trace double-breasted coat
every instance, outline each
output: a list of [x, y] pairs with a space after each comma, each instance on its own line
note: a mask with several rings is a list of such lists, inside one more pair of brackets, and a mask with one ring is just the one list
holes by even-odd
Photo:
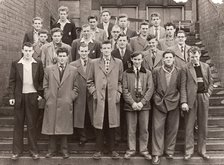
[[73, 132], [73, 102], [76, 98], [78, 95], [77, 73], [77, 69], [72, 66], [71, 67], [68, 63], [64, 71], [63, 77], [62, 78], [60, 82], [59, 69], [57, 64], [56, 64], [46, 68], [45, 72], [43, 85], [46, 102], [43, 121], [42, 132], [43, 134], [52, 135], [61, 135], [59, 134], [65, 135], [72, 134]]
[[[89, 74], [88, 72], [87, 81], [87, 86], [90, 93], [93, 94], [95, 91], [96, 97], [96, 98], [93, 103], [94, 104], [95, 104], [93, 111], [93, 126], [98, 129], [102, 129], [103, 127], [103, 123], [105, 107], [105, 99], [108, 99], [108, 110], [109, 128], [112, 128], [119, 127], [120, 123], [120, 96], [122, 92], [122, 86], [121, 88], [122, 81], [123, 65], [121, 60], [113, 57], [111, 55], [111, 58], [109, 66], [109, 70], [110, 71], [106, 72], [103, 58], [94, 59], [91, 64]], [[106, 88], [108, 93], [108, 98], [106, 98]]]
[[[93, 99], [89, 92], [88, 93], [87, 84], [87, 73], [89, 70], [91, 59], [88, 59], [86, 69], [86, 71], [85, 72], [81, 62], [81, 59], [79, 59], [69, 64], [77, 68], [78, 75], [77, 79], [79, 88], [79, 94], [77, 98], [74, 103], [74, 127], [79, 128], [84, 128], [85, 118], [85, 114], [88, 113], [89, 113], [90, 119], [92, 124], [93, 103]], [[86, 111], [87, 109], [86, 105], [87, 107], [88, 105], [88, 111]]]

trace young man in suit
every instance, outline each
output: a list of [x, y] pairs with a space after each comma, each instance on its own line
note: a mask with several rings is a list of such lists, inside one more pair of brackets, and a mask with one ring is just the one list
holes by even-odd
[[152, 25], [149, 29], [149, 34], [151, 35], [155, 35], [157, 39], [158, 40], [159, 40], [166, 37], [166, 33], [164, 27], [160, 26], [161, 21], [161, 17], [159, 13], [152, 13], [151, 16], [151, 23]]
[[92, 120], [92, 113], [93, 113], [92, 109], [93, 103], [92, 104], [93, 99], [91, 95], [89, 93], [87, 87], [87, 73], [89, 70], [89, 68], [91, 60], [88, 56], [89, 52], [88, 45], [87, 45], [83, 43], [83, 44], [80, 45], [78, 53], [80, 54], [80, 59], [77, 60], [70, 63], [70, 65], [71, 65], [77, 68], [78, 73], [78, 77], [77, 77], [79, 89], [79, 94], [75, 102], [74, 103], [74, 126], [77, 131], [78, 136], [79, 140], [79, 144], [80, 146], [84, 146], [87, 141], [87, 130], [89, 131], [91, 126]]
[[44, 68], [45, 68], [50, 65], [53, 65], [57, 63], [57, 53], [56, 53], [59, 48], [63, 47], [67, 49], [68, 49], [69, 62], [70, 60], [71, 62], [71, 47], [69, 45], [62, 42], [62, 35], [63, 33], [61, 29], [59, 28], [54, 28], [51, 30], [52, 42], [48, 43], [44, 45], [43, 46], [41, 52], [41, 58]]
[[30, 31], [26, 32], [23, 40], [23, 43], [27, 42], [31, 42], [33, 44], [37, 42], [38, 42], [38, 31], [42, 28], [43, 24], [42, 25], [43, 19], [39, 17], [35, 17], [34, 19], [33, 17], [32, 23], [33, 29]]
[[59, 28], [63, 31], [62, 42], [66, 44], [71, 45], [72, 41], [76, 39], [77, 37], [76, 31], [76, 27], [74, 23], [69, 20], [68, 19], [69, 10], [68, 7], [64, 6], [61, 6], [58, 8], [59, 18], [58, 22], [54, 25], [53, 26], [52, 28], [57, 28], [55, 27]]
[[146, 50], [148, 43], [146, 39], [148, 34], [149, 24], [147, 22], [143, 22], [140, 24], [140, 28], [139, 31], [141, 33], [137, 36], [131, 38], [130, 41], [130, 47], [133, 52], [138, 51], [142, 51]]
[[137, 36], [137, 35], [136, 31], [134, 31], [128, 28], [129, 25], [128, 16], [127, 14], [120, 14], [118, 17], [118, 25], [120, 26], [121, 30], [121, 32], [125, 34], [130, 38], [135, 37], [133, 36]]
[[102, 23], [99, 23], [97, 26], [97, 27], [106, 31], [107, 39], [109, 40], [111, 37], [111, 32], [112, 28], [114, 25], [114, 24], [110, 22], [111, 14], [109, 10], [105, 9], [101, 12], [101, 17]]
[[112, 28], [110, 42], [111, 40], [112, 46], [112, 50], [117, 49], [117, 41], [118, 37], [121, 33], [121, 29], [118, 25], [114, 25]]
[[151, 109], [150, 100], [152, 96], [154, 91], [154, 87], [151, 72], [143, 67], [141, 65], [143, 61], [143, 56], [141, 52], [136, 52], [131, 55], [131, 61], [132, 59], [133, 66], [125, 71], [123, 75], [123, 97], [125, 102], [124, 105], [124, 109], [126, 113], [127, 124], [128, 132], [128, 150], [125, 154], [123, 158], [128, 159], [136, 153], [136, 131], [138, 125], [139, 131], [139, 148], [140, 154], [144, 156], [146, 160], [151, 160], [151, 156], [148, 151], [148, 141], [149, 135], [148, 131], [149, 113]]
[[42, 134], [49, 135], [49, 143], [48, 152], [45, 157], [48, 158], [55, 156], [57, 151], [57, 140], [60, 140], [60, 151], [64, 159], [69, 158], [68, 147], [67, 136], [73, 134], [73, 102], [78, 97], [77, 69], [72, 66], [68, 65], [68, 56], [69, 52], [66, 48], [62, 47], [57, 50], [57, 57], [58, 59], [56, 64], [49, 66], [45, 69], [44, 82], [43, 80], [44, 95], [46, 102], [44, 114], [42, 130]]
[[87, 80], [87, 86], [89, 91], [93, 96], [95, 106], [93, 112], [93, 125], [95, 129], [96, 135], [96, 144], [97, 150], [92, 157], [95, 159], [101, 159], [102, 153], [104, 146], [104, 137], [108, 144], [108, 150], [112, 153], [111, 157], [115, 159], [119, 158], [119, 154], [115, 150], [114, 146], [115, 136], [115, 128], [120, 127], [120, 96], [122, 92], [122, 88], [121, 88], [123, 68], [122, 61], [118, 59], [111, 56], [112, 47], [110, 41], [103, 41], [101, 50], [102, 52], [102, 57], [94, 60], [91, 65]]
[[176, 65], [179, 67], [183, 67], [188, 61], [189, 63], [189, 60], [188, 53], [187, 53], [190, 48], [190, 46], [185, 43], [186, 39], [187, 39], [186, 34], [183, 30], [179, 30], [177, 33], [176, 39], [177, 43], [177, 44], [169, 48], [170, 50], [174, 51], [174, 52], [176, 55], [175, 59]]
[[101, 56], [100, 47], [101, 49], [101, 43], [93, 39], [92, 40], [92, 35], [90, 27], [90, 25], [86, 24], [85, 23], [82, 27], [82, 29], [80, 39], [77, 39], [72, 42], [72, 48], [71, 52], [72, 56], [72, 61], [74, 61], [80, 58], [80, 56], [78, 52], [79, 48], [82, 43], [86, 43], [84, 44], [88, 45], [89, 51], [88, 57], [92, 59], [97, 58]]
[[34, 160], [39, 159], [37, 143], [36, 138], [36, 123], [38, 116], [38, 100], [43, 97], [42, 85], [43, 87], [43, 77], [44, 73], [42, 63], [41, 61], [33, 58], [32, 56], [34, 52], [32, 44], [25, 42], [22, 47], [22, 51], [23, 57], [20, 59], [12, 63], [9, 80], [9, 93], [10, 99], [9, 101], [10, 105], [14, 105], [14, 114], [15, 112], [14, 121], [15, 125], [14, 126], [13, 139], [13, 143], [12, 152], [13, 154], [11, 158], [12, 160], [16, 160], [20, 157], [23, 152], [23, 143], [24, 123], [26, 117], [27, 125], [28, 137], [29, 147], [29, 151], [31, 155]]
[[97, 27], [98, 22], [98, 18], [95, 16], [89, 16], [88, 19], [88, 23], [89, 23], [92, 34], [92, 39], [93, 39], [102, 43], [104, 41], [108, 40], [106, 33], [106, 31]]
[[186, 75], [187, 100], [188, 106], [181, 107], [184, 112], [185, 126], [185, 153], [184, 160], [190, 160], [194, 152], [194, 125], [197, 117], [198, 128], [198, 132], [197, 145], [198, 152], [201, 157], [206, 160], [210, 158], [206, 151], [206, 147], [207, 125], [208, 121], [209, 99], [213, 90], [213, 81], [210, 68], [208, 64], [201, 62], [200, 61], [201, 52], [199, 48], [194, 46], [189, 49], [188, 53], [190, 61], [184, 68], [184, 71]]
[[155, 90], [153, 97], [153, 102], [154, 100], [153, 106], [152, 129], [152, 153], [153, 157], [152, 164], [160, 164], [160, 157], [164, 152], [167, 159], [173, 159], [174, 152], [175, 148], [177, 134], [179, 126], [179, 122], [180, 110], [179, 111], [180, 104], [186, 104], [187, 100], [186, 95], [186, 79], [184, 79], [184, 75], [182, 70], [175, 66], [174, 62], [175, 58], [175, 54], [171, 51], [168, 50], [163, 53], [163, 65], [154, 69], [153, 72], [153, 78]]
[[159, 40], [159, 44], [158, 47], [159, 49], [164, 51], [168, 49], [168, 48], [177, 44], [177, 40], [176, 42], [175, 37], [176, 28], [174, 24], [170, 22], [169, 22], [164, 25], [166, 32], [166, 37], [162, 39]]
[[154, 68], [162, 66], [162, 57], [163, 59], [162, 55], [164, 51], [162, 51], [157, 48], [158, 44], [158, 40], [157, 40], [156, 36], [152, 35], [148, 35], [146, 41], [147, 39], [148, 45], [146, 49], [148, 50], [142, 52], [143, 56], [144, 54], [144, 59], [142, 65], [147, 69], [151, 71], [153, 71]]

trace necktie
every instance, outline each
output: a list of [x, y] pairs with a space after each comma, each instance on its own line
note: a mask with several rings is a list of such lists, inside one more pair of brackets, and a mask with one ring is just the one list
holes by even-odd
[[155, 35], [157, 39], [159, 39], [158, 32], [158, 27], [155, 27]]
[[84, 66], [88, 65], [87, 64], [87, 60], [82, 61], [84, 62]]
[[137, 93], [139, 90], [139, 69], [137, 67]]
[[61, 81], [63, 76], [64, 70], [64, 65], [60, 65], [59, 68], [60, 73], [59, 71], [60, 75], [59, 73], [60, 78], [60, 82]]
[[154, 66], [156, 56], [155, 55], [156, 52], [154, 51], [152, 51], [152, 61]]
[[124, 49], [122, 47], [121, 52], [121, 59], [123, 59], [124, 55]]

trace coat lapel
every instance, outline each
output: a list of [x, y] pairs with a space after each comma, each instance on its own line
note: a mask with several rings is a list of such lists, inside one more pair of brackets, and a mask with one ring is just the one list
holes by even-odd
[[20, 77], [23, 82], [23, 64], [21, 63], [17, 63], [17, 66]]
[[58, 84], [60, 84], [60, 80], [59, 71], [57, 65], [55, 65], [52, 70], [54, 76]]
[[106, 74], [107, 74], [105, 68], [104, 62], [102, 58], [100, 58], [99, 63], [100, 64], [98, 64], [100, 69]]
[[188, 67], [192, 77], [193, 77], [193, 78], [195, 82], [196, 84], [197, 82], [197, 78], [195, 70], [192, 64], [193, 63], [189, 63]]
[[68, 65], [67, 65], [64, 71], [60, 85], [61, 84], [62, 85], [65, 80], [66, 80], [70, 73], [70, 69]]
[[36, 63], [32, 63], [32, 77], [34, 81], [37, 71], [38, 64]]
[[115, 60], [112, 56], [110, 62], [109, 66], [108, 75], [114, 67], [115, 61]]
[[153, 66], [156, 67], [154, 66], [158, 66], [157, 65], [162, 59], [162, 55], [161, 51], [160, 51], [157, 49], [155, 61]]
[[[81, 61], [79, 58], [77, 66], [77, 70], [84, 79], [86, 79], [86, 74], [81, 63]], [[86, 72], [87, 70], [88, 63], [87, 61]]]
[[207, 76], [208, 74], [206, 72], [207, 69], [206, 69], [204, 64], [200, 62], [201, 70], [203, 76], [204, 82], [205, 80], [207, 84], [208, 82]]
[[160, 69], [161, 81], [161, 85], [165, 95], [166, 92], [167, 90], [167, 85], [165, 75], [165, 73], [162, 67]]

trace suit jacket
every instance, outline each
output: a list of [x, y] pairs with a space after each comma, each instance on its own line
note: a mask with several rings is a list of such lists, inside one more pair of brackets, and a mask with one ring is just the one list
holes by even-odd
[[[107, 39], [109, 40], [111, 37], [111, 32], [114, 25], [113, 23], [109, 23], [108, 30], [107, 28], [108, 34], [109, 35]], [[99, 28], [104, 30], [103, 23], [100, 23], [96, 26]]]
[[[67, 44], [71, 46], [73, 39], [74, 41], [77, 37], [76, 31], [76, 27], [74, 23], [70, 22], [71, 23], [66, 23], [64, 27], [63, 32], [62, 42]], [[53, 25], [53, 28], [57, 27], [60, 28], [60, 23], [55, 23], [57, 24]]]
[[[21, 63], [17, 63], [20, 61], [18, 60], [14, 61], [13, 60], [11, 67], [9, 79], [9, 85], [8, 89], [9, 93], [9, 97], [10, 99], [14, 99], [16, 100], [15, 105], [15, 107], [20, 107], [22, 97], [23, 81], [23, 64]], [[37, 63], [32, 63], [32, 75], [34, 88], [37, 90], [38, 94], [38, 95], [43, 97], [43, 78], [44, 74], [42, 62], [40, 60], [36, 59], [35, 59]]]
[[34, 43], [33, 32], [33, 30], [31, 31], [26, 32], [24, 36], [23, 43], [28, 42]]
[[77, 98], [78, 94], [77, 74], [77, 69], [72, 66], [71, 67], [68, 63], [64, 71], [62, 78], [60, 82], [59, 69], [57, 64], [54, 65], [48, 66], [45, 70], [44, 80], [43, 85], [44, 91], [44, 95], [46, 100], [46, 104], [45, 106], [43, 122], [42, 131], [43, 134], [52, 135], [65, 135], [72, 134], [73, 132], [73, 101]]
[[105, 31], [99, 28], [98, 27], [94, 34], [94, 38], [93, 36], [94, 40], [98, 41], [102, 43], [102, 42], [107, 40], [107, 36]]
[[[34, 51], [33, 57], [38, 59], [41, 60], [41, 51], [43, 46], [44, 45], [40, 46], [40, 42], [38, 41], [37, 43], [33, 45]], [[47, 44], [46, 42], [45, 44]]]
[[162, 38], [164, 39], [159, 40], [158, 49], [162, 50], [163, 51], [167, 50], [168, 48], [173, 46], [176, 45], [177, 45], [177, 43], [175, 39], [173, 40], [167, 40], [166, 38]]
[[139, 36], [134, 36], [136, 37], [132, 37], [130, 40], [130, 45], [131, 49], [133, 52], [138, 51], [142, 51], [146, 50], [146, 49], [148, 45], [148, 41], [147, 41]]
[[[131, 111], [133, 111], [132, 106], [133, 103], [135, 102], [139, 102], [135, 94], [135, 83], [136, 75], [134, 71], [133, 67], [132, 67], [128, 69], [123, 73], [123, 84], [122, 82], [123, 97], [125, 101], [124, 108], [124, 110]], [[152, 96], [154, 91], [154, 86], [151, 71], [147, 70], [143, 67], [141, 67], [140, 70], [140, 75], [139, 73], [140, 80], [142, 87], [141, 96], [142, 96], [140, 101], [143, 105], [142, 111], [143, 110], [150, 110], [151, 108], [150, 100]]]
[[165, 72], [162, 67], [155, 68], [153, 71], [153, 78], [154, 82], [155, 90], [153, 97], [154, 104], [153, 105], [155, 108], [162, 112], [166, 113], [169, 111], [177, 109], [180, 105], [180, 103], [185, 103], [187, 102], [186, 91], [186, 80], [184, 77], [184, 72], [179, 68], [175, 66], [174, 70], [171, 77], [169, 86], [167, 86], [165, 75]]
[[181, 53], [181, 51], [178, 46], [179, 45], [175, 45], [169, 48], [169, 49], [173, 51], [174, 51], [175, 55], [176, 54], [175, 58], [175, 62], [178, 67], [183, 67], [189, 60], [188, 49], [189, 51], [190, 47], [191, 46], [185, 45], [184, 52], [185, 59]]
[[[190, 61], [183, 69], [184, 69], [184, 71], [186, 78], [187, 97], [187, 102], [189, 106], [189, 108], [192, 108], [194, 103], [196, 99], [197, 93], [197, 78], [196, 73], [194, 67]], [[203, 77], [205, 89], [204, 93], [208, 93], [209, 97], [212, 93], [213, 89], [213, 79], [212, 77], [210, 68], [208, 64], [201, 62], [200, 63], [201, 69]], [[209, 102], [209, 99], [208, 100]]]
[[111, 53], [112, 56], [114, 57], [122, 60], [123, 64], [124, 71], [129, 68], [130, 68], [132, 64], [131, 59], [131, 54], [132, 52], [128, 49], [126, 48], [123, 58], [121, 57], [120, 52], [118, 48], [114, 49]]
[[156, 55], [156, 56], [154, 64], [153, 63], [152, 58], [152, 54], [150, 50], [143, 51], [142, 54], [144, 55], [144, 59], [142, 65], [147, 69], [151, 71], [155, 68], [158, 67], [162, 66], [163, 62], [162, 61], [163, 56], [162, 58], [163, 51], [162, 51], [158, 49], [157, 48]]
[[[120, 125], [120, 96], [122, 92], [121, 84], [122, 82], [123, 65], [121, 60], [113, 57], [114, 56], [111, 56], [111, 60], [109, 65], [109, 69], [108, 73], [106, 72], [103, 58], [94, 59], [91, 64], [89, 74], [88, 72], [87, 81], [87, 86], [90, 93], [96, 95], [96, 100], [94, 100], [93, 119], [93, 126], [98, 129], [103, 129], [103, 125], [105, 106], [105, 101], [107, 98], [108, 104], [108, 110], [109, 128], [113, 128], [121, 126]], [[106, 88], [108, 92], [108, 95], [106, 99], [106, 96]]]
[[[74, 105], [74, 127], [79, 128], [84, 128], [85, 118], [85, 114], [88, 113], [89, 113], [91, 122], [92, 123], [93, 105], [93, 99], [87, 89], [87, 75], [89, 70], [91, 59], [88, 59], [87, 65], [86, 68], [86, 72], [84, 71], [83, 66], [81, 62], [81, 59], [78, 59], [78, 60], [71, 62], [70, 65], [76, 67], [78, 73], [77, 78], [79, 89], [79, 94], [73, 105]], [[86, 111], [87, 109], [86, 105], [87, 107], [88, 105], [88, 111]]]
[[127, 34], [128, 38], [131, 38], [137, 36], [137, 32], [132, 30], [128, 28], [127, 27], [126, 36]]
[[[165, 28], [161, 26], [159, 26], [159, 32], [160, 30], [159, 39], [162, 39], [166, 37], [166, 35]], [[149, 34], [151, 35], [155, 35], [154, 28], [152, 25], [149, 29]]]
[[[101, 46], [100, 42], [93, 40], [93, 42], [90, 42], [88, 45], [88, 49], [89, 47], [90, 52], [88, 56], [88, 57], [92, 59], [97, 58], [101, 56], [101, 50], [100, 52]], [[78, 52], [79, 48], [81, 44], [81, 39], [77, 39], [72, 42], [72, 46], [71, 51], [72, 61], [74, 61], [80, 58], [80, 56]]]
[[[54, 48], [53, 42], [49, 42], [51, 43], [48, 43], [42, 46], [41, 54], [41, 58], [44, 68], [48, 67], [47, 66], [55, 64], [55, 62], [54, 62], [57, 56], [55, 51]], [[71, 47], [68, 45], [64, 43], [63, 44], [62, 42], [61, 47], [64, 47], [68, 49], [69, 53], [69, 61], [71, 61]]]

